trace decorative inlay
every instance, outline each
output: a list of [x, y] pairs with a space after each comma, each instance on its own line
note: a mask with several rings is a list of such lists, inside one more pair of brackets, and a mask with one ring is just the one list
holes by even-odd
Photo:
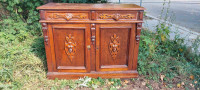
[[110, 53], [113, 59], [114, 60], [115, 60], [118, 52], [119, 52], [120, 48], [119, 49], [120, 44], [119, 39], [119, 35], [118, 37], [115, 33], [112, 37], [111, 35], [111, 43], [110, 41], [109, 47]]
[[68, 13], [64, 14], [52, 13], [54, 14], [49, 15], [49, 18], [56, 19], [63, 18], [67, 20], [67, 21], [73, 18], [81, 19], [85, 19], [86, 17], [86, 15], [73, 15], [72, 13]]
[[108, 14], [100, 14], [99, 17], [101, 19], [115, 19], [117, 21], [120, 19], [132, 19], [136, 16], [129, 14], [125, 15], [115, 14], [110, 15]]
[[70, 33], [67, 37], [66, 35], [65, 47], [65, 51], [67, 54], [71, 62], [72, 62], [73, 56], [75, 55], [76, 51], [76, 42], [74, 40], [74, 36], [73, 38], [71, 34]]

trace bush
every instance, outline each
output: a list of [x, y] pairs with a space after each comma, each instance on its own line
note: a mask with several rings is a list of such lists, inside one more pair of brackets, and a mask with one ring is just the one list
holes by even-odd
[[2, 19], [10, 19], [15, 20], [11, 22], [21, 22], [17, 24], [20, 24], [25, 23], [28, 24], [23, 27], [26, 28], [31, 34], [36, 35], [41, 35], [41, 27], [38, 21], [39, 19], [39, 13], [37, 9], [36, 11], [36, 7], [37, 7], [43, 4], [43, 0], [0, 0], [1, 5], [3, 6], [5, 10], [9, 11], [8, 15], [6, 15], [2, 14]]
[[165, 76], [164, 81], [170, 83], [176, 77], [180, 77], [191, 78], [188, 76], [193, 75], [194, 75], [195, 79], [193, 80], [199, 82], [195, 84], [197, 88], [199, 85], [200, 87], [200, 70], [199, 65], [200, 59], [200, 55], [190, 52], [187, 51], [188, 48], [182, 43], [184, 43], [183, 39], [179, 38], [178, 34], [174, 40], [170, 40], [167, 38], [166, 38], [162, 40], [161, 38], [162, 34], [158, 34], [143, 30], [142, 33], [139, 50], [138, 65], [138, 71], [140, 75], [144, 75], [147, 77], [146, 78], [155, 80], [159, 81], [160, 80], [160, 76], [163, 75]]
[[0, 35], [0, 43], [3, 44], [3, 43], [6, 44], [16, 40], [17, 41], [21, 42], [21, 41], [25, 40], [29, 35], [27, 27], [26, 29], [27, 24], [22, 21], [16, 21], [12, 19], [4, 19], [4, 20], [0, 22], [0, 29], [1, 27], [0, 32], [1, 32]]

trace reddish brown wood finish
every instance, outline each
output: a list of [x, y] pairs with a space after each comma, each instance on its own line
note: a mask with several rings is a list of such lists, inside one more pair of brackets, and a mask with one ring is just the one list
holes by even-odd
[[140, 35], [143, 19], [143, 12], [144, 8], [133, 4], [78, 4], [54, 3], [50, 3], [39, 7], [36, 9], [40, 9], [40, 15], [45, 44], [46, 54], [47, 59], [48, 69], [47, 77], [51, 79], [59, 78], [60, 79], [76, 79], [81, 77], [88, 76], [96, 78], [98, 77], [107, 78], [133, 78], [138, 76], [137, 69], [137, 62], [139, 43]]

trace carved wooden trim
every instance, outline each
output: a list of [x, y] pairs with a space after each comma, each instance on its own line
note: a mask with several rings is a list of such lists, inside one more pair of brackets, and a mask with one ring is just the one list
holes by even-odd
[[140, 36], [142, 25], [142, 23], [138, 23], [137, 25], [136, 36], [136, 43], [138, 44], [140, 40]]
[[96, 36], [95, 37], [96, 31], [95, 24], [93, 24], [95, 23], [91, 24], [91, 41], [93, 45], [95, 44]]
[[95, 17], [96, 14], [95, 11], [91, 11], [91, 20], [95, 20], [96, 15]]
[[120, 19], [134, 19], [135, 15], [129, 14], [125, 15], [117, 14], [108, 15], [110, 14], [100, 14], [99, 17], [101, 19], [113, 19], [117, 21]]
[[138, 17], [139, 15], [139, 20], [143, 20], [143, 11], [139, 11], [138, 15], [139, 13]]
[[86, 17], [86, 15], [73, 15], [72, 13], [68, 13], [64, 14], [52, 13], [54, 14], [49, 15], [49, 18], [56, 19], [62, 18], [67, 20], [68, 21], [73, 18], [81, 19], [85, 19]]
[[40, 18], [41, 20], [45, 20], [45, 13], [47, 13], [43, 10], [40, 10]]
[[66, 35], [65, 47], [65, 51], [69, 58], [72, 63], [73, 56], [75, 55], [76, 51], [76, 42], [74, 40], [74, 36], [73, 38], [71, 34], [70, 33], [67, 37]]
[[110, 53], [114, 61], [116, 59], [117, 55], [118, 51], [119, 53], [120, 47], [119, 49], [120, 44], [119, 39], [119, 35], [118, 37], [115, 33], [112, 37], [111, 35], [111, 40], [109, 46]]
[[44, 38], [44, 42], [47, 46], [48, 44], [48, 30], [47, 23], [42, 23], [42, 29]]

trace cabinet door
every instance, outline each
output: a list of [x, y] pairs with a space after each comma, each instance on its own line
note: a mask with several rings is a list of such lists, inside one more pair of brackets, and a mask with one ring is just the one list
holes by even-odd
[[97, 24], [96, 29], [96, 70], [99, 71], [119, 71], [132, 70], [133, 60], [134, 45], [135, 35], [135, 24]]
[[89, 24], [52, 24], [50, 28], [52, 28], [52, 38], [51, 45], [52, 51], [55, 51], [52, 54], [56, 56], [53, 56], [53, 60], [55, 71], [62, 72], [89, 72], [90, 70], [90, 35]]

